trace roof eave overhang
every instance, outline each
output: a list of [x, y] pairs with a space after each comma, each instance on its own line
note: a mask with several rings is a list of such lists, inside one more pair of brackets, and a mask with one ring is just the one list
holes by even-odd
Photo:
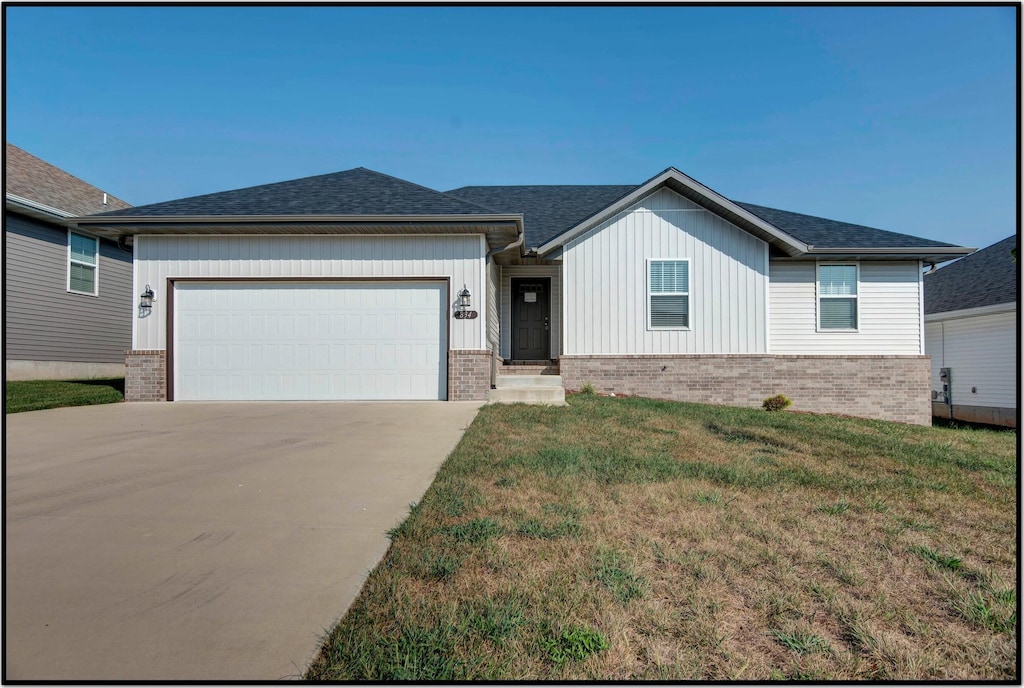
[[732, 222], [746, 231], [774, 246], [790, 257], [805, 254], [809, 247], [792, 236], [674, 168], [670, 168], [639, 187], [631, 193], [545, 243], [537, 249], [538, 254], [543, 256], [625, 209], [661, 186], [666, 186], [708, 210]]
[[5, 193], [5, 208], [9, 210], [47, 221], [67, 225], [69, 218], [73, 218], [74, 214], [30, 199], [18, 196], [14, 194]]
[[977, 248], [950, 246], [928, 247], [888, 247], [874, 248], [852, 247], [837, 247], [821, 248], [810, 245], [808, 253], [791, 258], [799, 260], [919, 260], [928, 263], [937, 263], [960, 258], [975, 252]]
[[464, 229], [466, 233], [487, 234], [489, 241], [510, 243], [506, 236], [523, 237], [523, 214], [460, 214], [456, 215], [247, 215], [137, 216], [124, 215], [112, 216], [95, 215], [70, 218], [70, 223], [110, 238], [130, 237], [140, 235], [197, 234], [209, 235], [224, 234], [245, 234], [247, 228], [259, 227], [261, 234], [302, 234], [304, 229], [318, 228], [315, 233], [359, 234], [360, 229], [402, 228], [418, 233], [430, 234], [432, 228], [443, 227]]
[[1017, 307], [1016, 300], [1007, 302], [978, 307], [925, 314], [925, 322], [937, 322], [963, 318], [997, 314], [1016, 311]]

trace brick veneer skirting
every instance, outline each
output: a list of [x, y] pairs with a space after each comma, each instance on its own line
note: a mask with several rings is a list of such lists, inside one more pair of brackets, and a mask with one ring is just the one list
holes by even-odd
[[570, 356], [560, 357], [560, 371], [567, 390], [578, 390], [588, 382], [598, 391], [682, 401], [752, 407], [760, 407], [766, 397], [782, 393], [793, 401], [792, 409], [822, 413], [834, 413], [924, 425], [931, 425], [930, 376], [930, 356], [744, 355], [668, 355]]
[[166, 350], [130, 350], [126, 352], [125, 365], [125, 401], [166, 401]]
[[448, 362], [448, 401], [468, 401], [487, 400], [490, 388], [492, 357], [492, 352], [488, 350], [450, 350]]

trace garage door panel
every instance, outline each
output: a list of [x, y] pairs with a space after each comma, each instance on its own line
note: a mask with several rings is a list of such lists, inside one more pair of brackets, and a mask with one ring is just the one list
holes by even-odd
[[232, 282], [218, 283], [182, 282], [175, 288], [175, 398], [182, 400], [444, 399], [446, 395], [447, 339], [444, 283], [326, 283]]

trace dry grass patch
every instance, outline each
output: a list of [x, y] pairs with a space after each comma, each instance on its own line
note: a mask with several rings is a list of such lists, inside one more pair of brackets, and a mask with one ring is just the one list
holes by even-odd
[[577, 395], [567, 407], [485, 406], [410, 517], [391, 531], [392, 546], [343, 620], [332, 630], [307, 674], [308, 679], [369, 680], [775, 679], [994, 680], [1016, 678], [1016, 434], [989, 430], [916, 427], [855, 419]]

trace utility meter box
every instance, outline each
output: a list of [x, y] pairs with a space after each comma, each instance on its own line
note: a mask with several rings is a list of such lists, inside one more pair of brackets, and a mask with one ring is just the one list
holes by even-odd
[[947, 367], [940, 368], [940, 381], [942, 385], [942, 390], [943, 402], [947, 404], [952, 404], [951, 395], [951, 368]]

